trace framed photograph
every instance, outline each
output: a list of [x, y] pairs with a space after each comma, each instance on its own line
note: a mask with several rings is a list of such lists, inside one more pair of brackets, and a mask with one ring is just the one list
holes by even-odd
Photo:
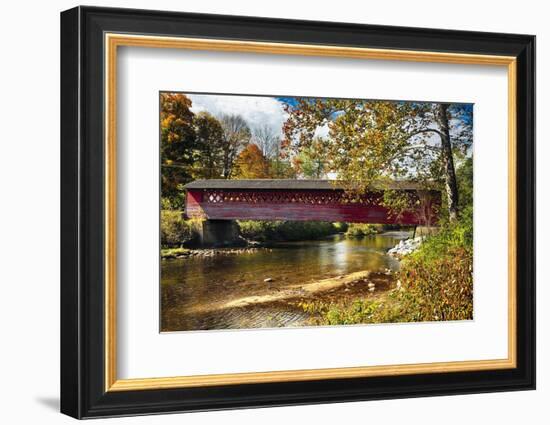
[[105, 8], [79, 7], [61, 13], [61, 192], [62, 198], [61, 357], [61, 412], [80, 418], [535, 389], [535, 97], [535, 36]]

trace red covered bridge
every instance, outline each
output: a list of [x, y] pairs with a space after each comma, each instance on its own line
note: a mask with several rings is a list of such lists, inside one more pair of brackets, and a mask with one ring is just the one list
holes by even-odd
[[[283, 220], [306, 221], [349, 222], [415, 225], [424, 225], [432, 223], [435, 217], [435, 208], [440, 202], [440, 195], [438, 191], [422, 189], [417, 183], [400, 181], [373, 188], [360, 196], [348, 194], [337, 182], [325, 180], [301, 180], [279, 179], [235, 180], [209, 179], [211, 180], [197, 180], [186, 185], [187, 193], [185, 213], [188, 218], [201, 218], [211, 220]], [[397, 190], [407, 192], [415, 201], [415, 208], [397, 215], [392, 213], [381, 203], [385, 190]]]

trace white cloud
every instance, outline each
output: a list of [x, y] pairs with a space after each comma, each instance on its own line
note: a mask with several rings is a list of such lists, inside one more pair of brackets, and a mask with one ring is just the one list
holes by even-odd
[[222, 95], [203, 95], [192, 94], [188, 95], [192, 102], [192, 106], [191, 110], [194, 112], [206, 111], [219, 118], [224, 114], [237, 114], [243, 117], [251, 129], [255, 127], [267, 125], [272, 129], [274, 133], [282, 136], [281, 128], [289, 115], [283, 110], [283, 104], [273, 97], [246, 96]]
[[325, 125], [319, 126], [317, 127], [314, 133], [314, 137], [327, 138], [329, 134], [329, 124], [327, 123], [323, 124]]

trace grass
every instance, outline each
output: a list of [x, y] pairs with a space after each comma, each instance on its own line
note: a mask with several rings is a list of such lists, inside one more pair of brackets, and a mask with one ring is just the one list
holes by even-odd
[[165, 248], [161, 249], [161, 259], [168, 259], [175, 258], [181, 255], [185, 255], [191, 251], [187, 248], [183, 248], [179, 247], [180, 248]]

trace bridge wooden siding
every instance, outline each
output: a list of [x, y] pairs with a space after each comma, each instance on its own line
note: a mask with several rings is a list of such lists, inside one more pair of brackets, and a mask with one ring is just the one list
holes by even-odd
[[185, 213], [187, 218], [200, 218], [212, 220], [283, 220], [370, 223], [416, 225], [424, 225], [433, 223], [436, 216], [435, 209], [440, 204], [440, 195], [438, 191], [423, 190], [416, 183], [398, 182], [386, 188], [406, 191], [419, 199], [418, 208], [412, 211], [407, 211], [398, 216], [393, 215], [381, 204], [384, 188], [375, 188], [359, 198], [347, 196], [344, 190], [335, 186], [333, 182], [322, 180], [225, 180], [213, 179], [195, 181], [186, 185], [187, 193]]

